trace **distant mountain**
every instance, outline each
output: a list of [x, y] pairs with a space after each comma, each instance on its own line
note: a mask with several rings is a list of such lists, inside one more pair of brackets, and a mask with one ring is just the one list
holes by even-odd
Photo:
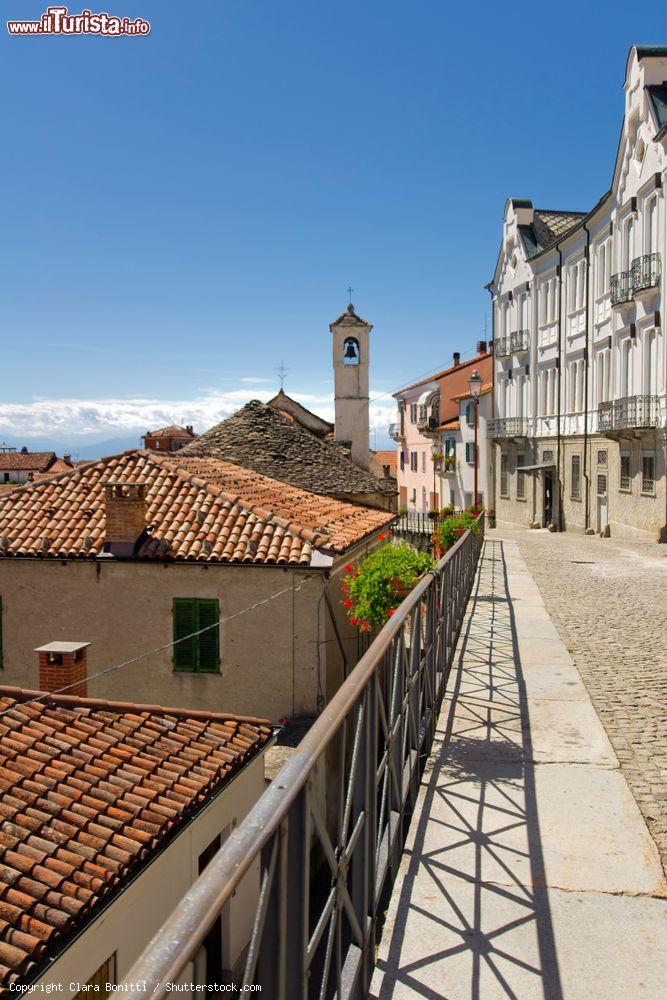
[[53, 438], [39, 437], [24, 437], [20, 441], [11, 439], [6, 442], [20, 450], [24, 445], [31, 451], [53, 451], [61, 457], [65, 454], [70, 454], [73, 460], [94, 460], [119, 453], [129, 449], [142, 447], [141, 435], [138, 433], [135, 435], [108, 439], [96, 442], [73, 442], [67, 439], [59, 440]]

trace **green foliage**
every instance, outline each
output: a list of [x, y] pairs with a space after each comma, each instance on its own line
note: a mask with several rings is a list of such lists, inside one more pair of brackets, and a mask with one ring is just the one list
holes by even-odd
[[400, 507], [398, 511], [398, 516], [403, 516], [407, 515], [408, 511], [407, 507]]
[[475, 515], [468, 509], [459, 514], [447, 517], [440, 522], [434, 532], [433, 541], [437, 555], [441, 555], [451, 548], [461, 535], [462, 531], [469, 530], [474, 534], [479, 534], [479, 528]]
[[397, 587], [412, 589], [422, 575], [434, 566], [434, 561], [430, 554], [417, 552], [404, 543], [388, 544], [370, 554], [356, 567], [350, 563], [346, 568], [346, 576], [343, 583], [344, 602], [350, 622], [362, 631], [369, 631], [372, 627], [382, 626], [401, 603], [402, 597], [396, 593]]

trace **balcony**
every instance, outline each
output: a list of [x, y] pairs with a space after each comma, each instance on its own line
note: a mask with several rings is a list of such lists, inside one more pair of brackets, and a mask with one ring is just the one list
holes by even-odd
[[651, 290], [658, 286], [661, 272], [661, 259], [659, 253], [650, 253], [637, 258], [632, 262], [631, 273], [631, 282], [633, 297], [641, 296], [642, 292]]
[[644, 429], [650, 429], [658, 426], [659, 412], [659, 402], [657, 396], [649, 395], [634, 395], [598, 404], [598, 431], [609, 436], [623, 436], [625, 432], [631, 432]]
[[528, 351], [530, 346], [530, 338], [528, 330], [520, 330], [510, 334], [510, 349], [511, 353], [516, 354], [524, 353]]
[[390, 423], [388, 430], [389, 437], [398, 442], [405, 439], [405, 434], [404, 421], [398, 422]]
[[610, 285], [612, 307], [622, 306], [632, 301], [633, 297], [631, 277], [631, 271], [625, 271], [612, 275]]
[[417, 427], [420, 432], [425, 433], [430, 433], [435, 432], [439, 424], [438, 409], [428, 406], [420, 406], [418, 413]]
[[495, 339], [493, 342], [493, 353], [495, 357], [505, 357], [510, 356], [512, 352], [511, 339], [512, 335]]
[[499, 440], [510, 439], [523, 438], [527, 436], [527, 421], [522, 417], [507, 417], [503, 418], [494, 418], [488, 422], [488, 437]]

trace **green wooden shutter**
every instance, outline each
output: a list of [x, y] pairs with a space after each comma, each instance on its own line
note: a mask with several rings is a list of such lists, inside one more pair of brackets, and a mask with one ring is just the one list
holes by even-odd
[[174, 670], [195, 670], [197, 663], [197, 645], [196, 636], [188, 639], [183, 638], [197, 631], [197, 611], [195, 599], [175, 598], [173, 602], [173, 639], [175, 643], [173, 650], [173, 662]]
[[[197, 629], [208, 629], [197, 636], [198, 646], [198, 656], [197, 669], [202, 672], [217, 672], [219, 668], [219, 627], [217, 623], [220, 617], [218, 601], [214, 599], [206, 600], [197, 600], [198, 621]], [[207, 627], [215, 624], [213, 628]]]

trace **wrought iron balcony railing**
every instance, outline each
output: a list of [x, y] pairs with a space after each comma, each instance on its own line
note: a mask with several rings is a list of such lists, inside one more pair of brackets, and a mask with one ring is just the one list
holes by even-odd
[[631, 277], [631, 271], [625, 271], [612, 275], [610, 283], [611, 298], [612, 306], [615, 306], [632, 301], [633, 295]]
[[505, 357], [511, 355], [512, 351], [511, 340], [511, 335], [504, 337], [498, 338], [493, 341], [493, 352], [495, 357]]
[[494, 418], [488, 422], [488, 434], [490, 438], [500, 439], [526, 437], [527, 435], [527, 421], [521, 417], [508, 417], [504, 418]]
[[390, 423], [388, 430], [389, 436], [394, 440], [398, 442], [405, 438], [405, 430], [403, 421], [397, 422]]
[[659, 401], [657, 396], [649, 395], [636, 395], [598, 404], [598, 429], [600, 433], [637, 429], [647, 429], [657, 427], [659, 412]]
[[530, 343], [529, 330], [520, 330], [510, 334], [510, 341], [511, 353], [521, 353], [529, 350]]
[[657, 286], [659, 282], [661, 270], [661, 258], [659, 253], [649, 253], [633, 260], [631, 270], [631, 282], [633, 294]]
[[[164, 998], [199, 954], [208, 932], [220, 918], [233, 920], [233, 894], [257, 872], [258, 895], [240, 990], [259, 988], [265, 997], [306, 1000], [333, 997], [343, 1000], [368, 996], [376, 955], [376, 944], [387, 898], [396, 875], [425, 766], [436, 733], [437, 721], [484, 538], [484, 516], [480, 515], [478, 535], [467, 531], [412, 591], [371, 644], [277, 776], [195, 882], [129, 972], [118, 993], [148, 992], [153, 1000]], [[222, 983], [222, 969], [213, 969], [213, 983]]]

